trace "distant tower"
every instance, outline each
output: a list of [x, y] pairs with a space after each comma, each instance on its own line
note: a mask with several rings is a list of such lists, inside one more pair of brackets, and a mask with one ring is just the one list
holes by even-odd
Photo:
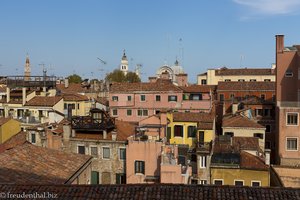
[[27, 53], [25, 65], [24, 78], [25, 82], [26, 81], [30, 80], [31, 73], [30, 64], [29, 57]]
[[122, 60], [121, 61], [120, 70], [126, 75], [128, 72], [128, 61], [125, 53], [125, 49], [123, 52]]

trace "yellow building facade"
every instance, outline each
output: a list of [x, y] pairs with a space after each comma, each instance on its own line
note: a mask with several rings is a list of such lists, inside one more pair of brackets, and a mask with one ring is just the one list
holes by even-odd
[[21, 129], [20, 122], [16, 120], [9, 118], [0, 118], [0, 144], [4, 143], [6, 141], [16, 134], [21, 131]]

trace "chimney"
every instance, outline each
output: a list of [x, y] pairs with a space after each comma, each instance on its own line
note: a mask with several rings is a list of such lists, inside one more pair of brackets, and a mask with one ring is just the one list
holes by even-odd
[[107, 131], [105, 130], [103, 130], [103, 139], [107, 139]]
[[265, 163], [266, 165], [270, 165], [270, 156], [271, 150], [269, 149], [265, 149]]
[[71, 135], [71, 129], [70, 125], [63, 125], [63, 140], [64, 140], [68, 141]]
[[151, 83], [155, 83], [157, 78], [155, 77], [148, 77], [149, 82]]
[[10, 89], [8, 86], [6, 89], [6, 102], [8, 103], [10, 100]]
[[113, 130], [112, 133], [112, 141], [116, 141], [117, 135], [117, 134], [116, 130]]
[[278, 35], [276, 35], [276, 53], [282, 53], [284, 49], [284, 35], [280, 34]]
[[24, 86], [22, 89], [22, 105], [24, 106], [26, 102], [26, 89]]
[[68, 78], [65, 78], [64, 82], [65, 88], [68, 88], [69, 86], [69, 82]]

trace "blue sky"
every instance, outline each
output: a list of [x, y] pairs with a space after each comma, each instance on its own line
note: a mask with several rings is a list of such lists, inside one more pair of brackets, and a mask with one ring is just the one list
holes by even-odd
[[[32, 74], [37, 75], [42, 74], [42, 68], [39, 64], [44, 63], [49, 73], [58, 76], [65, 76], [76, 73], [85, 78], [101, 78], [106, 73], [118, 68], [124, 48], [130, 63], [130, 70], [134, 69], [136, 64], [142, 64], [142, 78], [147, 81], [146, 77], [155, 75], [156, 70], [165, 63], [173, 64], [177, 56], [185, 71], [189, 76], [189, 82], [196, 82], [196, 75], [203, 72], [208, 68], [214, 68], [224, 66], [233, 68], [244, 67], [252, 68], [261, 67], [270, 67], [275, 61], [275, 34], [285, 34], [285, 45], [300, 44], [299, 26], [300, 0], [190, 0], [186, 1], [180, 0], [70, 0], [29, 0], [25, 1], [11, 0], [1, 0], [0, 5], [0, 63], [1, 75], [8, 75], [23, 74], [26, 52], [30, 55]], [[103, 59], [107, 64], [102, 64], [96, 57]]]

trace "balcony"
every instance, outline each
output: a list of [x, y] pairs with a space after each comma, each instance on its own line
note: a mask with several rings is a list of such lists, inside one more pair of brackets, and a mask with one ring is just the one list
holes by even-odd
[[34, 76], [26, 77], [26, 80], [24, 76], [8, 76], [6, 80], [6, 83], [9, 88], [20, 87], [40, 87], [55, 88], [56, 86], [56, 77], [54, 76]]

